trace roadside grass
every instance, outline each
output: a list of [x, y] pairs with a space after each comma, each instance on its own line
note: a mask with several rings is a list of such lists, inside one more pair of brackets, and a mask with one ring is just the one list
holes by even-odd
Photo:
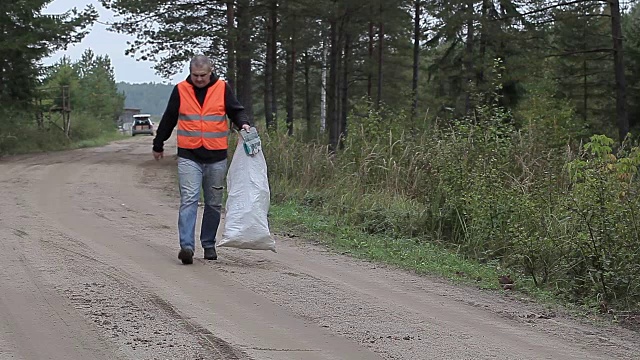
[[125, 135], [115, 130], [102, 132], [98, 137], [79, 140], [68, 140], [62, 134], [55, 132], [38, 132], [36, 131], [24, 133], [18, 141], [6, 141], [0, 151], [0, 155], [10, 155], [31, 154], [43, 152], [48, 152], [69, 150], [103, 146], [113, 141], [124, 139]]
[[482, 264], [464, 259], [461, 255], [434, 243], [414, 238], [397, 239], [382, 235], [371, 235], [351, 227], [339, 225], [336, 218], [318, 213], [304, 206], [291, 202], [272, 204], [270, 209], [269, 218], [270, 226], [273, 233], [285, 236], [295, 236], [307, 239], [313, 239], [332, 248], [336, 251], [362, 259], [379, 262], [394, 266], [420, 274], [427, 274], [439, 276], [450, 280], [456, 283], [472, 284], [482, 289], [499, 289], [498, 278], [501, 274], [499, 266], [495, 264]]
[[[334, 251], [360, 259], [394, 266], [400, 269], [422, 275], [434, 276], [451, 283], [501, 293], [522, 300], [532, 301], [552, 311], [561, 311], [566, 314], [584, 319], [595, 325], [600, 324], [609, 324], [616, 319], [594, 312], [592, 307], [579, 305], [566, 301], [551, 291], [537, 287], [530, 278], [504, 269], [497, 263], [482, 263], [465, 257], [454, 250], [436, 242], [413, 238], [397, 239], [379, 234], [373, 235], [351, 227], [339, 225], [340, 221], [335, 217], [325, 215], [292, 201], [280, 203], [271, 203], [269, 215], [269, 224], [273, 234], [288, 237], [298, 237], [307, 241], [315, 241], [328, 247]], [[515, 290], [504, 290], [498, 280], [501, 275], [509, 275], [515, 282]]]

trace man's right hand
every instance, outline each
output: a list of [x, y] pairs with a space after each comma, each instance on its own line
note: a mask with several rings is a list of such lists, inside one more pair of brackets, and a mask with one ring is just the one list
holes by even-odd
[[163, 158], [164, 157], [163, 152], [158, 152], [152, 151], [153, 155], [155, 160], [157, 161]]

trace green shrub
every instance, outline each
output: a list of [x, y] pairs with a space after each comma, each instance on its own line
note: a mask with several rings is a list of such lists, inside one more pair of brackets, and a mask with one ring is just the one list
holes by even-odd
[[388, 236], [398, 239], [414, 238], [418, 243], [437, 241], [469, 259], [498, 264], [512, 273], [523, 287], [531, 286], [549, 290], [576, 303], [592, 305], [604, 300], [623, 308], [640, 308], [640, 233], [638, 185], [634, 178], [640, 158], [638, 149], [625, 145], [614, 154], [612, 140], [603, 136], [596, 136], [575, 151], [572, 143], [580, 138], [582, 129], [573, 127], [572, 114], [569, 110], [550, 120], [551, 109], [564, 110], [566, 105], [544, 96], [529, 100], [536, 105], [529, 111], [512, 114], [496, 106], [495, 96], [485, 103], [478, 101], [473, 116], [446, 124], [434, 123], [432, 127], [416, 132], [403, 112], [390, 118], [388, 109], [376, 110], [367, 103], [357, 105], [358, 118], [352, 115], [344, 149], [331, 156], [324, 145], [303, 142], [283, 135], [265, 136], [265, 148], [274, 201], [294, 201], [335, 217], [340, 222], [371, 234]]

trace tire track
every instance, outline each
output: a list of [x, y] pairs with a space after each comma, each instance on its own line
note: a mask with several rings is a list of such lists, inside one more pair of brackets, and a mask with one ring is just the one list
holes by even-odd
[[[1, 232], [3, 253], [8, 257], [14, 257], [12, 276], [5, 276], [10, 282], [16, 279], [15, 270], [17, 264], [35, 292], [49, 310], [42, 310], [53, 314], [65, 327], [77, 327], [77, 319], [71, 323], [59, 308], [75, 309], [87, 321], [84, 327], [89, 327], [97, 338], [91, 341], [116, 345], [117, 351], [110, 351], [101, 355], [97, 352], [89, 354], [79, 351], [83, 358], [108, 359], [122, 358], [143, 359], [217, 359], [246, 360], [250, 359], [247, 355], [188, 319], [166, 301], [138, 284], [132, 276], [94, 255], [84, 242], [51, 225], [50, 220], [35, 207], [31, 197], [20, 191], [22, 187], [49, 177], [56, 166], [32, 164], [12, 167], [2, 181], [7, 185], [0, 190], [2, 222], [9, 233]], [[41, 351], [47, 351], [35, 344], [19, 344], [25, 358], [42, 358]], [[24, 316], [18, 310], [17, 317], [12, 323], [19, 323]], [[8, 210], [12, 205], [11, 197], [21, 206]], [[68, 183], [67, 177], [56, 175], [61, 182]], [[51, 358], [66, 358], [53, 352]], [[19, 348], [15, 343], [6, 348]], [[0, 334], [0, 344], [10, 340], [3, 340]], [[15, 239], [8, 241], [9, 234]], [[4, 318], [0, 308], [0, 319]], [[84, 348], [92, 348], [87, 343]]]

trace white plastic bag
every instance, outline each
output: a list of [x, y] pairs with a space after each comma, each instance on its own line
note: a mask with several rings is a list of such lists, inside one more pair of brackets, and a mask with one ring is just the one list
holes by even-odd
[[275, 252], [275, 241], [270, 234], [267, 216], [270, 204], [270, 191], [268, 182], [266, 162], [262, 150], [254, 155], [247, 155], [243, 147], [242, 137], [238, 136], [238, 142], [227, 175], [227, 182], [228, 196], [225, 207], [226, 211], [222, 239], [217, 243], [217, 247], [228, 247], [257, 250], [270, 250]]

